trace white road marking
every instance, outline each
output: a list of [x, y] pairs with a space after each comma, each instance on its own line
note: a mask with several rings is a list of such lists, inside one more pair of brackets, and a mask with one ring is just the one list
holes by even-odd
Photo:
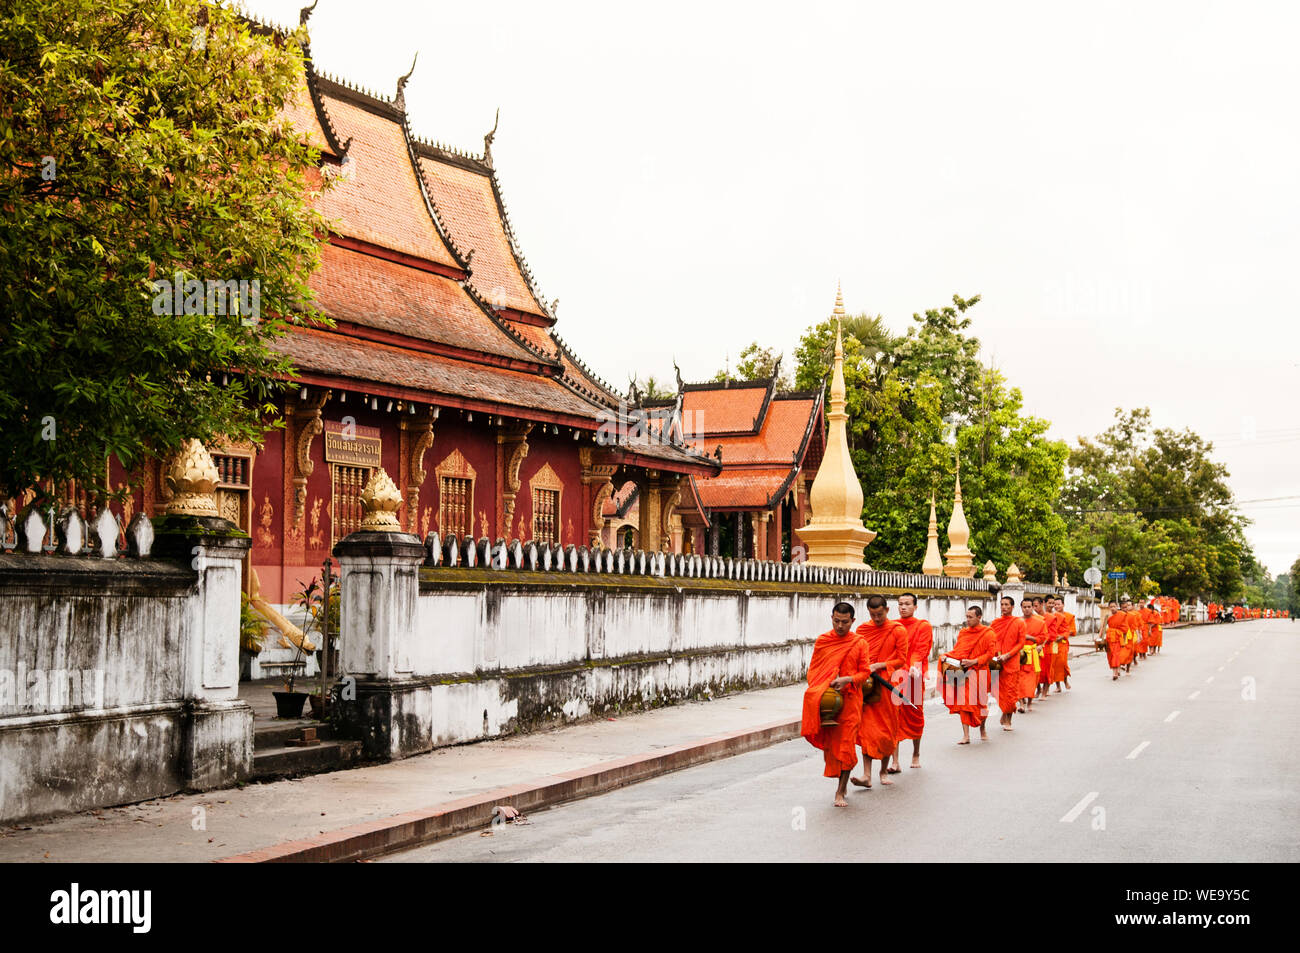
[[1165, 723], [1169, 723], [1173, 721], [1181, 712], [1180, 710], [1173, 710], [1164, 720]]
[[1224, 666], [1220, 666], [1218, 669], [1219, 673], [1220, 672], [1224, 671]]
[[1200, 690], [1196, 690], [1188, 696], [1188, 700], [1193, 700], [1197, 698], [1200, 694]]
[[1208, 684], [1212, 683], [1214, 680], [1214, 676], [1211, 676], [1206, 679], [1205, 683]]
[[1060, 820], [1061, 823], [1073, 823], [1093, 800], [1099, 796], [1099, 792], [1094, 791], [1087, 794], [1065, 815]]
[[1148, 740], [1141, 743], [1126, 756], [1126, 759], [1131, 760], [1136, 759], [1145, 748], [1149, 746], [1150, 742]]

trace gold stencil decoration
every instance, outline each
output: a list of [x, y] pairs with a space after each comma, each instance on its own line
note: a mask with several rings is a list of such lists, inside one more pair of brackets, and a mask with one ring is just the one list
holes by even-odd
[[189, 439], [184, 443], [167, 471], [165, 482], [172, 494], [165, 511], [166, 515], [177, 515], [211, 517], [220, 517], [215, 497], [219, 474], [213, 459], [201, 442], [196, 439]]
[[363, 517], [360, 527], [362, 531], [402, 532], [397, 516], [397, 512], [402, 503], [402, 497], [397, 487], [381, 466], [375, 469], [361, 495]]

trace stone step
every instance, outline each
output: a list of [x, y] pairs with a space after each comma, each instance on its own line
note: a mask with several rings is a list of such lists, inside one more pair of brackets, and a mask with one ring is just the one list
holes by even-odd
[[254, 719], [254, 751], [258, 752], [273, 748], [285, 747], [289, 741], [300, 738], [304, 729], [313, 729], [320, 740], [325, 741], [333, 738], [329, 724], [311, 719], [289, 719], [285, 720], [275, 719]]
[[258, 780], [265, 780], [326, 772], [347, 768], [361, 760], [361, 741], [322, 741], [319, 745], [304, 747], [281, 746], [255, 750], [253, 761], [253, 777]]

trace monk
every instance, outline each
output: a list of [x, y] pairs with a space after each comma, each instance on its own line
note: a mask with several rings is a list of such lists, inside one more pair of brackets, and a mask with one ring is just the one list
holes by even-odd
[[1130, 673], [1137, 653], [1138, 631], [1140, 619], [1134, 611], [1132, 600], [1125, 596], [1120, 606], [1125, 621], [1126, 635], [1124, 646], [1123, 659], [1125, 673]]
[[1158, 654], [1161, 628], [1161, 614], [1156, 610], [1156, 606], [1153, 601], [1141, 611], [1148, 627], [1147, 646], [1148, 655]]
[[1131, 613], [1136, 628], [1135, 657], [1138, 661], [1145, 661], [1148, 653], [1150, 631], [1149, 620], [1144, 607], [1140, 609], [1135, 607]]
[[1055, 614], [1055, 602], [1050, 596], [1046, 599], [1036, 596], [1034, 599], [1035, 611], [1042, 616], [1045, 625], [1046, 635], [1044, 647], [1044, 656], [1039, 675], [1038, 690], [1040, 698], [1046, 698], [1049, 692], [1056, 655], [1058, 651], [1057, 645], [1059, 620]]
[[988, 740], [986, 729], [988, 682], [988, 664], [994, 653], [994, 641], [993, 630], [982, 624], [982, 607], [972, 606], [967, 609], [965, 626], [960, 630], [954, 647], [942, 656], [957, 669], [945, 672], [943, 687], [943, 699], [950, 712], [960, 715], [963, 733], [962, 745], [971, 743], [969, 731], [972, 726], [979, 726], [981, 740]]
[[993, 675], [998, 687], [998, 705], [1001, 712], [1000, 723], [1004, 731], [1012, 731], [1012, 715], [1017, 706], [1021, 687], [1020, 668], [1020, 655], [1026, 641], [1026, 629], [1024, 621], [1013, 615], [1015, 605], [1013, 597], [1003, 596], [1000, 601], [1000, 616], [991, 624], [995, 637], [995, 649], [1002, 668]]
[[898, 598], [899, 623], [907, 630], [908, 650], [908, 676], [903, 692], [914, 707], [904, 705], [898, 706], [899, 728], [899, 745], [895, 748], [890, 773], [898, 773], [900, 769], [900, 753], [902, 739], [912, 740], [912, 757], [910, 768], [920, 769], [919, 754], [924, 726], [925, 686], [928, 674], [928, 665], [933, 646], [933, 632], [929, 622], [916, 617], [917, 599], [916, 594], [906, 593]]
[[[867, 683], [864, 688], [864, 704], [858, 732], [858, 743], [862, 749], [864, 777], [850, 779], [855, 786], [871, 788], [872, 759], [880, 761], [880, 784], [887, 785], [894, 783], [888, 778], [887, 765], [896, 748], [900, 731], [897, 698], [885, 688]], [[869, 670], [885, 679], [889, 685], [897, 686], [895, 675], [908, 661], [907, 630], [897, 621], [889, 619], [887, 600], [882, 595], [870, 595], [867, 604], [870, 620], [858, 627], [857, 634], [865, 639], [868, 655], [872, 660]]]
[[[846, 795], [850, 773], [857, 760], [856, 742], [862, 707], [861, 685], [869, 678], [870, 661], [865, 641], [853, 631], [854, 607], [842, 601], [834, 606], [832, 612], [832, 629], [817, 638], [808, 669], [808, 687], [804, 694], [801, 733], [815, 747], [823, 750], [825, 765], [824, 776], [839, 778], [834, 803], [836, 807], [847, 807]], [[843, 704], [835, 726], [825, 727], [821, 724], [820, 701], [828, 687], [835, 687], [843, 696]]]
[[1123, 654], [1125, 641], [1127, 634], [1127, 621], [1126, 614], [1120, 610], [1116, 603], [1112, 602], [1109, 606], [1109, 614], [1106, 620], [1106, 635], [1108, 664], [1113, 674], [1112, 680], [1117, 680], [1120, 676], [1120, 670], [1123, 663]]
[[1047, 637], [1045, 622], [1035, 611], [1032, 599], [1026, 596], [1022, 601], [1022, 618], [1025, 624], [1026, 634], [1025, 653], [1021, 662], [1021, 699], [1024, 705], [1018, 709], [1018, 713], [1027, 713], [1032, 711], [1032, 702], [1036, 694], [1041, 666], [1045, 664], [1042, 649]]
[[1070, 688], [1068, 680], [1069, 672], [1068, 658], [1070, 646], [1069, 638], [1078, 632], [1074, 615], [1066, 612], [1064, 598], [1059, 595], [1053, 598], [1055, 612], [1057, 641], [1057, 653], [1053, 656], [1051, 680], [1055, 685], [1055, 693], [1061, 693], [1063, 682], [1066, 689]]

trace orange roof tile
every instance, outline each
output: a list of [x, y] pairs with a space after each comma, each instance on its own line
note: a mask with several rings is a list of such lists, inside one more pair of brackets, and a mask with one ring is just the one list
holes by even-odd
[[774, 498], [790, 475], [792, 467], [749, 468], [726, 471], [724, 458], [724, 470], [718, 477], [697, 477], [695, 483], [700, 502], [707, 509], [743, 508], [752, 509], [766, 508], [774, 502]]
[[771, 402], [758, 434], [739, 436], [719, 436], [695, 441], [691, 444], [701, 452], [712, 452], [717, 445], [722, 445], [722, 459], [724, 467], [739, 465], [770, 463], [789, 465], [792, 461], [792, 456], [801, 450], [809, 428], [810, 419], [819, 402], [816, 397], [810, 396], [793, 399], [776, 399]]
[[344, 171], [321, 196], [318, 207], [337, 233], [455, 269], [460, 267], [435, 225], [408, 149], [406, 134], [396, 114], [378, 115], [379, 106], [364, 108], [355, 93], [321, 78], [324, 104], [339, 136], [347, 146]]
[[799, 393], [778, 396], [770, 401], [757, 434], [747, 435], [706, 437], [689, 443], [697, 451], [710, 454], [718, 446], [722, 446], [722, 473], [713, 477], [697, 477], [696, 486], [701, 505], [708, 509], [725, 508], [765, 508], [780, 502], [774, 498], [802, 464], [814, 472], [818, 462], [808, 459], [808, 452], [820, 432], [822, 403], [820, 394]]
[[309, 279], [318, 303], [331, 318], [453, 346], [535, 363], [539, 359], [503, 333], [453, 279], [328, 243], [322, 247], [321, 266]]
[[483, 299], [495, 307], [512, 309], [551, 320], [522, 273], [509, 238], [490, 172], [471, 169], [468, 161], [451, 161], [443, 157], [441, 152], [424, 144], [417, 144], [418, 161], [431, 198], [458, 248], [464, 253], [474, 250], [470, 281]]
[[300, 370], [362, 381], [372, 381], [435, 395], [460, 397], [522, 410], [535, 409], [592, 420], [597, 409], [553, 379], [535, 374], [485, 365], [374, 342], [316, 329], [294, 328], [286, 337], [275, 340], [273, 346], [293, 359]]
[[721, 384], [705, 389], [695, 385], [687, 385], [683, 395], [683, 414], [690, 414], [688, 428], [690, 432], [707, 436], [714, 434], [742, 432], [752, 432], [770, 391], [770, 382], [742, 382], [725, 387]]

